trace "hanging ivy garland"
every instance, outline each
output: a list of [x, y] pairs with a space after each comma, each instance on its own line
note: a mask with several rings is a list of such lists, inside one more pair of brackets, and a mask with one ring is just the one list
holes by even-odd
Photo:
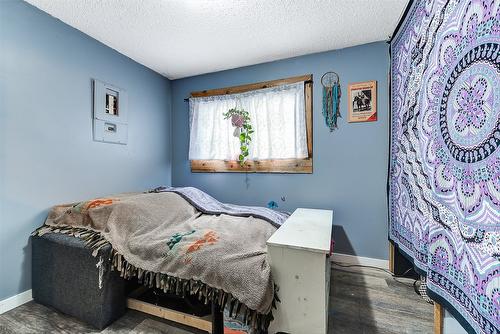
[[250, 135], [254, 132], [250, 123], [250, 117], [248, 112], [242, 109], [231, 108], [227, 113], [223, 113], [224, 119], [231, 119], [232, 126], [235, 127], [234, 136], [239, 137], [240, 145], [240, 153], [238, 159], [241, 167], [243, 167], [246, 160], [249, 154], [249, 148], [252, 139]]

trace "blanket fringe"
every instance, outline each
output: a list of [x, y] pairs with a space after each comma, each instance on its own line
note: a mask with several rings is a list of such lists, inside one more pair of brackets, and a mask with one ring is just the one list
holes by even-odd
[[[266, 315], [249, 308], [229, 293], [222, 290], [210, 286], [198, 280], [188, 279], [184, 279], [161, 273], [148, 271], [137, 267], [131, 264], [119, 253], [115, 250], [112, 246], [99, 232], [83, 228], [78, 228], [66, 226], [55, 226], [43, 225], [31, 234], [33, 236], [42, 236], [47, 233], [58, 233], [76, 237], [84, 241], [86, 246], [90, 248], [92, 252], [92, 256], [96, 257], [101, 249], [108, 246], [112, 247], [109, 259], [111, 270], [120, 272], [120, 277], [129, 280], [133, 278], [137, 278], [138, 282], [150, 288], [155, 288], [160, 289], [165, 293], [169, 293], [184, 297], [188, 295], [197, 296], [198, 299], [206, 304], [214, 302], [221, 312], [228, 306], [229, 316], [237, 320], [239, 315], [243, 315], [243, 322], [247, 325], [254, 329], [266, 331], [273, 318], [272, 309]], [[276, 303], [280, 301], [277, 294], [278, 290], [277, 285], [274, 285], [274, 294], [271, 308], [276, 309]]]

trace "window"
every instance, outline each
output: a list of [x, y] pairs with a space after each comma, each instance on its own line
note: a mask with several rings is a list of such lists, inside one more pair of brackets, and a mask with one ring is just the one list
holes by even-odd
[[[192, 172], [267, 172], [290, 173], [312, 173], [312, 75], [290, 78], [253, 84], [192, 93], [189, 100], [190, 118], [190, 135], [189, 156]], [[245, 109], [249, 114], [253, 131], [247, 159], [242, 166], [237, 160], [241, 150], [237, 130], [227, 118], [222, 115], [232, 108]]]

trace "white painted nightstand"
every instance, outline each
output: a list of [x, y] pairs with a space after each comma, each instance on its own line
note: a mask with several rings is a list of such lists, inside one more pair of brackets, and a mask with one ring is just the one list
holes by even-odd
[[271, 264], [273, 279], [279, 287], [278, 295], [281, 301], [273, 312], [275, 318], [270, 327], [270, 333], [282, 332], [296, 334], [326, 334], [328, 329], [328, 309], [330, 278], [330, 255], [333, 213], [331, 210], [304, 209], [299, 207], [290, 217], [267, 241], [269, 259]]

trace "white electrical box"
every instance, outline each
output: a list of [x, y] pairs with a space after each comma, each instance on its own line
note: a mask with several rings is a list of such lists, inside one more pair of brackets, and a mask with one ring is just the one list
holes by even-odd
[[127, 94], [125, 90], [95, 79], [93, 81], [93, 137], [94, 141], [109, 143], [113, 143], [126, 145], [128, 138], [128, 105]]

